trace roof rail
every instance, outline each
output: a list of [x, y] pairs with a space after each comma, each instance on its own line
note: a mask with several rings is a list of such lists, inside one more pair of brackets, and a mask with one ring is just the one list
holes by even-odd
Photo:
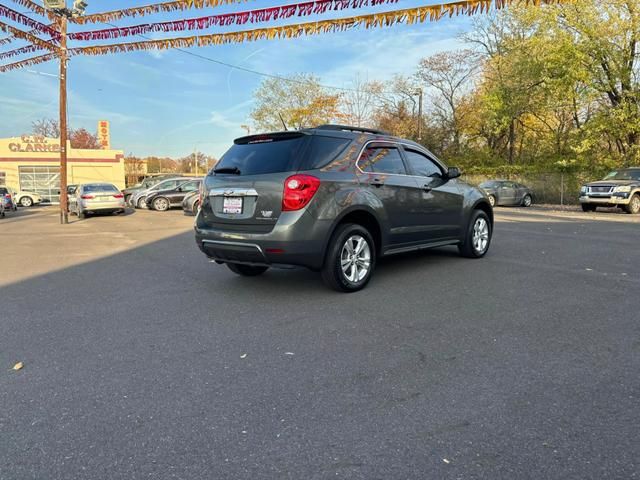
[[385, 135], [391, 135], [387, 132], [375, 129], [360, 127], [332, 124], [325, 124], [315, 127], [315, 128], [319, 130], [349, 131], [359, 132], [372, 134]]

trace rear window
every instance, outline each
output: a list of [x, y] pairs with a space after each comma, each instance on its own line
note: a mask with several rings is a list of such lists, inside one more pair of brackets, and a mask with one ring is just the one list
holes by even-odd
[[240, 175], [255, 175], [293, 171], [297, 169], [296, 161], [302, 152], [307, 141], [307, 135], [292, 132], [288, 134], [283, 134], [247, 137], [240, 139], [225, 153], [214, 169], [238, 169]]
[[94, 185], [87, 185], [83, 186], [83, 191], [87, 193], [100, 192], [119, 192], [119, 191], [115, 186], [108, 184], [99, 184]]

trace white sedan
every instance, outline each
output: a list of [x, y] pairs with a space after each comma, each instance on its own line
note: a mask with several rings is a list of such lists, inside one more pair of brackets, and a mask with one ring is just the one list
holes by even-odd
[[30, 207], [34, 205], [42, 203], [42, 198], [40, 194], [33, 192], [24, 191], [20, 191], [13, 194], [13, 199], [15, 204], [24, 207]]

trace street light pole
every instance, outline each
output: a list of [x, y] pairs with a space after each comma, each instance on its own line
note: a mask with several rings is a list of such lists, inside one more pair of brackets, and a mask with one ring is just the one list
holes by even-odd
[[67, 184], [67, 134], [68, 130], [67, 125], [67, 49], [66, 45], [67, 35], [67, 18], [64, 14], [59, 16], [60, 28], [60, 73], [59, 78], [60, 82], [59, 103], [60, 148], [60, 220], [61, 224], [68, 224], [68, 207]]

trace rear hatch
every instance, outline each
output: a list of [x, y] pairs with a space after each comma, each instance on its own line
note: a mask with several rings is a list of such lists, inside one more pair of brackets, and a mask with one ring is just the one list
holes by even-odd
[[82, 199], [89, 205], [105, 203], [119, 203], [119, 200], [124, 196], [115, 186], [107, 184], [97, 184], [95, 185], [84, 185], [82, 192]]
[[310, 135], [304, 132], [283, 132], [272, 134], [243, 137], [235, 141], [233, 146], [228, 150], [205, 180], [205, 191], [207, 195], [203, 200], [201, 215], [205, 224], [218, 229], [259, 233], [271, 231], [281, 213], [284, 181], [299, 169], [301, 159], [304, 155], [307, 148]]

